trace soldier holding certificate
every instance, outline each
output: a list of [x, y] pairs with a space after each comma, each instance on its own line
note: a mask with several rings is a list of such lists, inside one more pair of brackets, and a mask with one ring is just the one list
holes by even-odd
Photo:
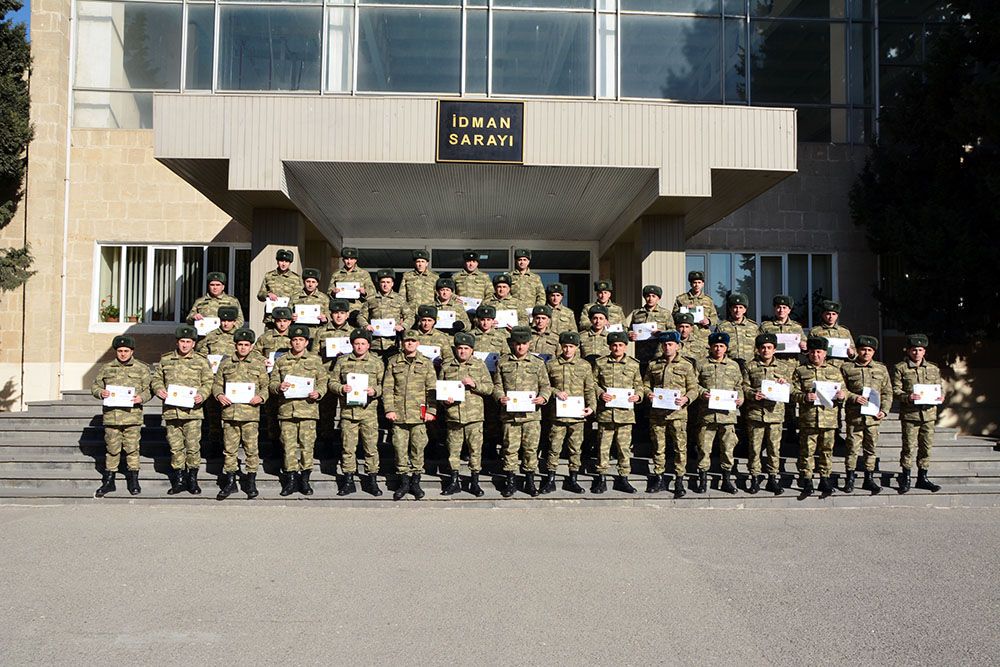
[[[545, 494], [555, 491], [555, 477], [563, 445], [567, 446], [569, 474], [564, 483], [564, 489], [579, 494], [585, 492], [578, 482], [578, 474], [582, 466], [581, 455], [587, 423], [586, 419], [596, 411], [596, 392], [592, 367], [579, 353], [581, 336], [575, 331], [569, 330], [559, 334], [560, 354], [545, 364], [554, 397], [550, 413], [551, 419], [550, 441], [546, 467], [546, 479], [539, 492]], [[575, 401], [577, 407], [574, 411], [570, 401]]]
[[902, 427], [902, 445], [900, 462], [899, 493], [906, 493], [910, 487], [910, 477], [914, 448], [918, 470], [916, 488], [937, 492], [941, 487], [930, 481], [928, 475], [938, 405], [943, 402], [940, 368], [925, 359], [928, 337], [923, 334], [911, 334], [906, 337], [905, 360], [896, 364], [893, 370], [893, 393], [900, 406], [900, 419]]

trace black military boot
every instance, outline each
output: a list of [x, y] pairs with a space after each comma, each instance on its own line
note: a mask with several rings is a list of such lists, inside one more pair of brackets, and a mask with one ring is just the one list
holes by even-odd
[[310, 496], [313, 495], [314, 491], [310, 484], [310, 478], [312, 470], [303, 470], [298, 474], [299, 480], [299, 490], [302, 495]]
[[596, 494], [600, 494], [605, 493], [607, 489], [606, 482], [605, 478], [603, 474], [598, 474], [594, 476], [594, 478], [591, 487], [591, 493]]
[[223, 472], [220, 482], [220, 489], [217, 495], [217, 500], [221, 501], [227, 498], [237, 490], [236, 478], [236, 474], [232, 472], [228, 473]]
[[370, 473], [367, 475], [368, 483], [368, 491], [373, 497], [378, 497], [384, 494], [379, 486], [377, 477], [377, 473]]
[[853, 493], [855, 487], [856, 477], [856, 471], [847, 471], [845, 475], [845, 482], [843, 490], [846, 493]]
[[930, 481], [927, 476], [929, 472], [925, 469], [918, 469], [918, 475], [915, 487], [919, 489], [927, 490], [932, 492], [936, 492], [940, 490], [940, 486]]
[[545, 480], [539, 490], [539, 494], [548, 494], [554, 492], [556, 489], [555, 479], [556, 475], [555, 471], [548, 471], [545, 476]]
[[686, 491], [684, 485], [684, 480], [683, 475], [677, 475], [674, 482], [674, 498], [681, 498], [686, 495]]
[[139, 470], [127, 470], [125, 474], [128, 493], [134, 496], [141, 494], [141, 489], [138, 478]]
[[415, 474], [411, 476], [410, 485], [410, 491], [416, 500], [422, 499], [425, 495], [425, 493], [420, 486], [421, 476], [420, 474]]
[[482, 497], [484, 494], [484, 492], [480, 485], [479, 481], [480, 473], [476, 472], [472, 472], [469, 487], [469, 492], [473, 495], [477, 497]]
[[461, 491], [461, 486], [458, 471], [451, 471], [448, 484], [442, 492], [442, 495], [453, 495]]
[[618, 475], [614, 477], [613, 490], [615, 490], [630, 494], [634, 494], [638, 491], [630, 483], [627, 476], [623, 475]]
[[282, 488], [280, 492], [280, 496], [288, 496], [296, 492], [298, 488], [298, 472], [286, 471], [282, 480]]
[[343, 482], [338, 490], [337, 495], [340, 496], [346, 496], [356, 492], [356, 487], [353, 473], [345, 473]]
[[108, 493], [116, 491], [115, 476], [117, 472], [107, 470], [102, 473], [102, 482], [100, 487], [95, 493], [95, 497], [102, 497]]
[[525, 475], [523, 488], [524, 492], [532, 497], [536, 497], [540, 494], [536, 487], [534, 478], [535, 472], [526, 472]]
[[256, 484], [256, 473], [246, 473], [244, 479], [244, 490], [249, 500], [256, 498], [259, 494]]
[[653, 474], [647, 477], [647, 485], [645, 493], [656, 493], [662, 489], [662, 475], [658, 474]]
[[401, 474], [399, 478], [398, 486], [393, 495], [393, 500], [397, 501], [403, 499], [410, 490], [410, 476]]
[[198, 476], [199, 468], [192, 468], [187, 471], [187, 489], [190, 494], [195, 495], [200, 495], [202, 491], [198, 483]]
[[709, 488], [708, 475], [707, 471], [702, 470], [698, 472], [697, 488], [695, 490], [696, 493], [703, 494], [707, 493]]
[[751, 473], [749, 480], [748, 489], [747, 489], [750, 494], [757, 494], [760, 490], [760, 482], [759, 477], [756, 473]]
[[800, 476], [800, 487], [803, 494], [808, 495], [812, 494], [814, 490], [813, 486], [813, 482], [811, 477]]
[[777, 475], [769, 475], [765, 489], [775, 495], [781, 495], [784, 491], [780, 479]]
[[167, 491], [167, 495], [175, 495], [185, 490], [186, 485], [184, 477], [184, 470], [170, 469], [168, 475], [171, 486]]
[[568, 491], [579, 494], [585, 493], [585, 491], [578, 483], [578, 471], [570, 471], [568, 476], [564, 481], [563, 488]]
[[910, 469], [903, 468], [898, 477], [899, 483], [898, 494], [906, 494], [911, 488], [911, 480]]
[[829, 477], [825, 477], [821, 476], [818, 487], [818, 491], [822, 494], [830, 494], [834, 492], [836, 488], [831, 482]]
[[505, 477], [501, 493], [502, 497], [509, 498], [513, 496], [515, 492], [515, 475], [513, 471], [504, 473]]
[[722, 471], [722, 481], [720, 485], [720, 490], [726, 493], [732, 494], [736, 494], [737, 490], [731, 479], [731, 471]]
[[882, 491], [881, 487], [875, 479], [874, 472], [870, 471], [866, 471], [864, 474], [864, 480], [861, 488], [864, 490], [870, 491], [872, 495], [877, 495]]

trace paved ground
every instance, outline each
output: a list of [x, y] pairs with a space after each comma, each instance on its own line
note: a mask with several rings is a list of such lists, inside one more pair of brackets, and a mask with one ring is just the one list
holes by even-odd
[[995, 664], [1000, 651], [1000, 509], [671, 510], [626, 508], [452, 509], [412, 503], [389, 511], [316, 506], [0, 505], [3, 563], [0, 573], [0, 664], [163, 663], [233, 664], [250, 661], [313, 664], [405, 660], [407, 664], [628, 663], [706, 664], [901, 663]]

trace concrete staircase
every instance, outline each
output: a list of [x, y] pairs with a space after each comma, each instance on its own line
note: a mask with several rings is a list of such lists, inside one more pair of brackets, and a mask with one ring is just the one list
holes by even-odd
[[[637, 430], [631, 483], [641, 491], [633, 496], [610, 490], [604, 495], [576, 495], [560, 490], [553, 494], [533, 499], [519, 492], [511, 499], [502, 499], [487, 473], [483, 475], [484, 498], [477, 499], [465, 492], [452, 497], [440, 496], [441, 481], [436, 473], [446, 467], [444, 448], [432, 445], [427, 451], [427, 473], [424, 477], [425, 501], [443, 501], [474, 506], [502, 506], [553, 503], [580, 505], [647, 505], [689, 507], [794, 507], [894, 505], [941, 506], [1000, 505], [1000, 455], [991, 440], [961, 435], [952, 429], [937, 429], [931, 478], [944, 488], [936, 494], [915, 490], [903, 496], [895, 492], [901, 438], [899, 422], [893, 416], [883, 425], [879, 451], [880, 484], [892, 487], [873, 497], [859, 487], [851, 496], [839, 492], [822, 499], [818, 494], [803, 499], [794, 483], [796, 444], [786, 442], [782, 448], [785, 494], [777, 497], [765, 491], [753, 496], [741, 490], [735, 497], [718, 491], [718, 474], [713, 472], [712, 490], [702, 496], [690, 492], [684, 499], [674, 500], [671, 493], [645, 494], [645, 476], [649, 468], [649, 441]], [[62, 400], [31, 403], [27, 412], [0, 414], [0, 501], [50, 501], [62, 499], [91, 499], [99, 484], [104, 455], [103, 433], [100, 403], [84, 391], [63, 392]], [[168, 500], [172, 502], [213, 502], [217, 487], [214, 480], [222, 468], [221, 450], [203, 447], [202, 496], [166, 496], [169, 452], [160, 418], [161, 407], [157, 399], [146, 406], [141, 448], [142, 468], [139, 478], [144, 492], [135, 499], [127, 494], [122, 476], [118, 475], [118, 491], [103, 502]], [[257, 479], [261, 495], [255, 502], [319, 502], [333, 505], [370, 506], [379, 503], [392, 503], [390, 492], [376, 499], [361, 491], [344, 499], [336, 497], [339, 442], [317, 442], [317, 467], [312, 478], [316, 494], [309, 498], [296, 495], [286, 498], [279, 497], [280, 444], [267, 442], [262, 435], [261, 451], [263, 465]], [[392, 472], [394, 457], [391, 446], [381, 445], [382, 473]], [[839, 442], [835, 452], [835, 477], [843, 470], [843, 446]], [[746, 472], [746, 452], [737, 448], [737, 462], [740, 473]], [[240, 491], [227, 502], [247, 501]], [[581, 484], [589, 489], [590, 478], [581, 476]], [[487, 471], [499, 470], [495, 462], [488, 462]], [[594, 462], [585, 460], [588, 471]]]

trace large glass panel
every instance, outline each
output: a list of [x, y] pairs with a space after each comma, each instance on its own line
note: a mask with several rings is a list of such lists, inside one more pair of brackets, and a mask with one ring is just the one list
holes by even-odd
[[622, 79], [621, 88], [622, 96], [670, 99], [688, 101], [720, 102], [722, 98], [721, 58], [720, 54], [722, 18], [667, 17], [626, 15], [622, 17], [621, 63]]
[[883, 23], [879, 29], [879, 60], [882, 64], [905, 65], [919, 64], [922, 59], [922, 26], [918, 24], [905, 24]]
[[734, 261], [732, 291], [745, 294], [748, 298], [747, 316], [751, 317], [756, 311], [756, 305], [758, 301], [756, 290], [756, 254], [741, 253], [733, 256]]
[[747, 102], [746, 68], [746, 29], [747, 25], [746, 21], [733, 19], [726, 19], [724, 29], [724, 54], [726, 58], [724, 73], [725, 85], [725, 103], [730, 104]]
[[725, 313], [725, 305], [726, 297], [732, 289], [732, 255], [728, 253], [711, 253], [709, 260], [709, 270], [706, 277], [705, 293], [714, 299], [718, 312]]
[[686, 255], [686, 263], [685, 276], [692, 271], [700, 271], [704, 273], [706, 269], [706, 259], [705, 255], [697, 254], [690, 254]]
[[732, 15], [745, 16], [747, 11], [746, 0], [724, 0], [724, 10], [727, 15]]
[[[413, 267], [412, 250], [406, 249], [383, 249], [359, 248], [359, 258], [358, 265], [370, 271], [382, 268], [391, 268], [408, 270]], [[396, 287], [398, 290], [399, 284], [397, 279]]]
[[453, 10], [364, 8], [360, 10], [358, 62], [358, 89], [366, 91], [460, 93], [461, 67], [461, 11]]
[[617, 16], [613, 14], [598, 14], [598, 58], [597, 62], [598, 74], [598, 96], [602, 98], [617, 98], [617, 83], [616, 78], [618, 69], [617, 48], [618, 37], [617, 24]]
[[181, 304], [180, 316], [183, 320], [194, 301], [207, 292], [204, 282], [204, 249], [200, 247], [185, 247], [182, 249]]
[[221, 272], [227, 276], [226, 289], [227, 293], [231, 293], [232, 287], [229, 263], [229, 248], [222, 246], [213, 246], [207, 248], [206, 252], [207, 258], [207, 265], [206, 272]]
[[156, 89], [179, 90], [182, 20], [182, 6], [178, 4], [157, 4], [137, 2], [104, 2], [82, 1], [78, 5], [76, 85], [86, 87], [126, 89]]
[[[509, 251], [505, 249], [477, 249], [479, 256], [479, 267], [480, 271], [494, 270], [502, 272], [509, 269]], [[432, 263], [436, 270], [440, 269], [445, 270], [449, 269], [460, 270], [464, 268], [464, 260], [463, 255], [466, 251], [462, 249], [433, 249], [432, 254]]]
[[152, 93], [88, 91], [76, 90], [74, 94], [73, 123], [75, 127], [88, 128], [133, 129], [147, 129], [152, 127]]
[[823, 300], [833, 299], [833, 284], [832, 255], [824, 254], [814, 254], [811, 256], [812, 262], [812, 298], [814, 319], [817, 319], [816, 315], [820, 312], [818, 306]]
[[532, 249], [531, 270], [590, 270], [590, 252], [585, 250], [580, 251], [558, 250], [542, 250]]
[[494, 0], [493, 7], [539, 8], [572, 9], [594, 9], [594, 0]]
[[245, 316], [249, 314], [250, 304], [249, 298], [250, 292], [250, 269], [251, 253], [250, 249], [243, 248], [235, 250], [234, 274], [231, 278], [231, 293], [239, 300]]
[[720, 0], [621, 0], [622, 11], [641, 11], [662, 12], [695, 13], [721, 15], [722, 7]]
[[816, 22], [758, 20], [752, 23], [750, 67], [751, 71], [751, 103], [828, 103], [843, 99], [846, 86], [846, 47], [844, 25]]
[[360, 0], [361, 4], [370, 5], [388, 4], [397, 5], [431, 5], [458, 6], [462, 6], [462, 0]]
[[881, 66], [879, 72], [879, 100], [881, 105], [886, 106], [892, 105], [905, 86], [913, 79], [921, 76], [920, 70], [916, 67], [905, 67]]
[[782, 256], [762, 256], [759, 258], [760, 264], [760, 290], [759, 297], [760, 309], [759, 318], [764, 319], [771, 317], [773, 313], [772, 300], [774, 296], [783, 293]]
[[784, 17], [807, 18], [845, 18], [845, 0], [749, 0], [751, 16], [777, 18]]
[[542, 275], [543, 282], [547, 285], [554, 281], [552, 277], [557, 277], [559, 282], [565, 285], [563, 304], [577, 313], [592, 296], [590, 273], [563, 273], [555, 274], [547, 273]]
[[466, 12], [466, 73], [465, 84], [467, 93], [487, 93], [488, 56], [488, 22], [487, 11], [470, 11]]
[[169, 322], [175, 320], [176, 278], [176, 271], [177, 251], [173, 249], [155, 249], [153, 260], [152, 293], [152, 300], [149, 305], [151, 321], [164, 321]]
[[493, 18], [493, 93], [514, 94], [589, 96], [594, 95], [594, 14], [539, 12], [510, 12], [496, 11]]
[[788, 293], [794, 300], [795, 304], [792, 309], [791, 318], [804, 325], [809, 326], [809, 281], [808, 254], [789, 254], [788, 259]]
[[191, 90], [210, 90], [212, 86], [214, 39], [215, 9], [214, 5], [192, 5], [188, 6], [187, 33], [186, 62], [185, 88]]
[[100, 250], [99, 285], [98, 321], [119, 321], [120, 309], [120, 294], [121, 246], [102, 246]]
[[351, 88], [353, 41], [353, 20], [354, 10], [350, 8], [330, 7], [328, 11], [327, 36], [328, 41], [327, 50], [327, 77], [326, 90], [333, 92], [350, 92]]
[[853, 105], [874, 105], [874, 75], [873, 71], [874, 49], [874, 29], [872, 24], [861, 23], [852, 25], [851, 32], [851, 53], [850, 100]]
[[145, 307], [146, 264], [147, 247], [141, 247], [131, 246], [126, 248], [126, 256], [124, 268], [124, 279], [125, 291], [121, 306], [121, 316], [124, 321], [136, 322], [141, 321], [144, 315]]
[[952, 4], [951, 0], [879, 0], [879, 19], [916, 19], [936, 21], [946, 21], [953, 15]]
[[318, 90], [320, 85], [322, 9], [318, 7], [265, 7], [223, 6], [221, 10], [218, 86], [224, 90]]

